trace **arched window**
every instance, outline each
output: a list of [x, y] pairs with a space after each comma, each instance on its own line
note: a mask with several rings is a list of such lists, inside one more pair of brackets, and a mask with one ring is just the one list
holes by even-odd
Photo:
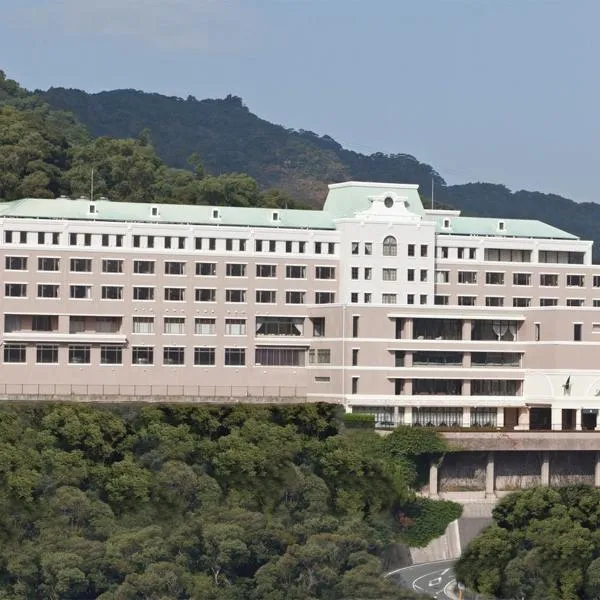
[[396, 239], [392, 236], [387, 236], [383, 241], [383, 256], [397, 256], [397, 244]]

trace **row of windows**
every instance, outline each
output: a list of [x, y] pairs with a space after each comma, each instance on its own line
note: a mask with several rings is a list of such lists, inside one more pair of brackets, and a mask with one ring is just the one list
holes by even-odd
[[[412, 282], [417, 280], [421, 282], [428, 282], [428, 269], [407, 269], [406, 273], [407, 281]], [[382, 268], [382, 281], [398, 281], [398, 273], [396, 268]], [[373, 276], [373, 269], [370, 267], [362, 267], [362, 276], [364, 280], [372, 280]], [[361, 277], [361, 268], [356, 266], [351, 268], [351, 280], [359, 280]]]
[[[485, 306], [492, 307], [499, 307], [508, 306], [509, 304], [505, 302], [506, 298], [499, 296], [485, 296]], [[512, 297], [512, 307], [525, 308], [534, 306], [532, 297]], [[457, 296], [457, 304], [460, 306], [474, 306], [478, 305], [477, 300], [478, 296]], [[586, 306], [586, 300], [581, 298], [568, 298], [565, 302], [565, 306], [572, 307], [582, 307]], [[559, 306], [559, 298], [539, 298], [539, 306], [544, 307]], [[439, 305], [450, 305], [450, 296], [446, 295], [436, 295], [434, 299], [434, 304]], [[600, 299], [592, 299], [592, 307], [596, 308], [600, 308]]]
[[[306, 350], [298, 348], [280, 348], [266, 347], [255, 349], [255, 364], [262, 366], [304, 366]], [[36, 364], [59, 364], [59, 344], [39, 344], [35, 346]], [[4, 363], [27, 363], [27, 344], [15, 343], [5, 343], [3, 353]], [[162, 347], [162, 366], [182, 366], [186, 364], [186, 348], [174, 346]], [[91, 364], [92, 349], [90, 345], [68, 345], [68, 364], [87, 365]], [[131, 361], [133, 365], [155, 365], [155, 347], [145, 346], [132, 346], [131, 351]], [[100, 365], [123, 365], [123, 348], [114, 346], [100, 346]], [[193, 364], [197, 366], [210, 366], [216, 364], [216, 347], [193, 347]], [[246, 366], [246, 348], [223, 348], [223, 365], [228, 366]], [[322, 350], [318, 350], [318, 362], [331, 362]]]
[[[124, 286], [105, 285], [100, 287], [101, 299], [108, 300], [124, 300]], [[139, 301], [154, 301], [156, 297], [154, 287], [140, 286], [133, 286], [132, 291], [132, 299]], [[92, 299], [92, 285], [69, 285], [69, 299]], [[194, 288], [194, 302], [217, 302], [217, 288]], [[163, 292], [165, 301], [180, 302], [186, 302], [186, 288], [174, 287], [164, 287]], [[228, 303], [247, 303], [247, 289], [225, 289], [224, 301]], [[59, 298], [59, 284], [37, 284], [37, 298]], [[27, 297], [27, 284], [21, 283], [5, 283], [5, 297]], [[255, 290], [255, 303], [272, 304], [277, 303], [277, 290]], [[285, 304], [305, 304], [308, 293], [304, 291], [285, 291]], [[335, 302], [335, 292], [314, 292], [314, 304], [327, 304]]]
[[[398, 244], [396, 238], [392, 236], [386, 236], [383, 241], [382, 246], [382, 256], [398, 256]], [[408, 244], [406, 247], [407, 256], [412, 257], [417, 257], [417, 247], [420, 257], [428, 257], [428, 245], [424, 244], [418, 246], [415, 244]], [[373, 242], [364, 242], [362, 244], [363, 254], [368, 256], [373, 254]], [[361, 242], [355, 241], [351, 243], [351, 253], [358, 256], [361, 252]]]
[[[92, 259], [84, 258], [70, 258], [70, 273], [92, 273]], [[155, 260], [133, 260], [133, 274], [155, 275]], [[27, 271], [28, 257], [6, 256], [5, 261], [5, 270]], [[124, 259], [102, 259], [102, 273], [124, 273]], [[47, 271], [56, 272], [60, 270], [60, 259], [55, 257], [38, 257], [38, 271]], [[225, 268], [225, 276], [230, 277], [247, 277], [248, 265], [243, 263], [226, 263]], [[307, 265], [285, 265], [285, 277], [289, 279], [307, 279]], [[187, 262], [181, 261], [164, 261], [164, 273], [168, 275], [185, 275]], [[195, 262], [195, 274], [201, 276], [217, 276], [217, 263], [209, 262]], [[256, 276], [262, 278], [272, 278], [277, 276], [277, 265], [256, 264]], [[335, 267], [329, 266], [315, 266], [315, 279], [335, 280]]]
[[[479, 273], [476, 271], [458, 271], [457, 276], [457, 280], [459, 284], [477, 284]], [[505, 285], [506, 281], [505, 272], [485, 272], [485, 281], [486, 285]], [[512, 274], [512, 281], [514, 286], [531, 286], [533, 281], [533, 275], [530, 273], [524, 273], [518, 272]], [[539, 285], [542, 287], [559, 287], [559, 274], [544, 274], [539, 275]], [[567, 287], [585, 287], [585, 275], [579, 274], [565, 274], [565, 283]], [[450, 282], [450, 272], [446, 270], [436, 270], [436, 283], [441, 284]], [[594, 275], [592, 278], [592, 285], [597, 288], [600, 287], [600, 275]]]
[[[513, 262], [528, 263], [532, 262], [533, 255], [532, 250], [524, 249], [484, 248], [484, 260], [488, 262]], [[561, 251], [550, 251], [540, 250], [538, 253], [538, 262], [546, 264], [584, 264], [585, 256], [585, 252]], [[445, 246], [438, 246], [436, 249], [436, 257], [442, 259], [455, 258], [461, 260], [477, 260], [477, 249], [472, 247], [466, 248], [464, 247], [452, 248]]]
[[[6, 230], [4, 234], [4, 243], [9, 244], [17, 244], [60, 245], [61, 233], [57, 232], [34, 232]], [[184, 236], [174, 236], [132, 235], [132, 247], [152, 249], [156, 248], [185, 250], [188, 246], [188, 238]], [[123, 247], [125, 235], [121, 234], [99, 234], [70, 232], [68, 236], [68, 245], [90, 247], [99, 239], [101, 247]], [[256, 239], [254, 243], [255, 252], [276, 252], [284, 247], [286, 253], [293, 253], [306, 254], [307, 242], [303, 241], [284, 241]], [[217, 247], [217, 238], [194, 237], [194, 249], [216, 251]], [[335, 254], [337, 244], [333, 242], [313, 242], [313, 254]], [[247, 250], [247, 240], [225, 238], [225, 251], [243, 252]]]

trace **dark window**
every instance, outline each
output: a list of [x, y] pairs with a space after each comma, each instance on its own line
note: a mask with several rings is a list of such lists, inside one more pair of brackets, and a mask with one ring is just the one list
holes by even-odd
[[215, 348], [207, 348], [196, 347], [194, 350], [194, 365], [215, 365]]
[[114, 346], [101, 346], [101, 357], [100, 364], [122, 364], [122, 348]]
[[225, 348], [225, 366], [245, 366], [245, 348]]

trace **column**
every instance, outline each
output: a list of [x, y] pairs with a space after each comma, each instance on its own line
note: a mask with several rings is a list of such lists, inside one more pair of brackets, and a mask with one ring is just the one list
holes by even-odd
[[577, 410], [576, 408], [576, 417], [575, 430], [577, 431], [581, 431], [582, 429], [582, 409], [578, 408]]
[[411, 351], [406, 351], [404, 357], [404, 366], [405, 368], [409, 368], [413, 366], [413, 352]]
[[550, 486], [550, 454], [547, 450], [542, 453], [541, 479], [541, 486]]
[[412, 379], [406, 379], [405, 381], [404, 379], [403, 391], [403, 395], [408, 395], [408, 396], [412, 395]]
[[399, 421], [399, 408], [397, 405], [393, 407], [393, 420], [394, 426], [396, 426], [400, 424]]
[[470, 396], [471, 394], [471, 380], [469, 379], [465, 379], [462, 383], [462, 387], [461, 391], [463, 396]]
[[502, 407], [498, 407], [497, 410], [497, 428], [504, 428], [504, 408]]
[[430, 464], [429, 481], [429, 497], [438, 497], [438, 464], [432, 461]]
[[471, 426], [471, 407], [469, 406], [465, 406], [467, 407], [463, 407], [463, 413], [462, 426], [467, 428]]
[[551, 410], [551, 429], [558, 431], [562, 430], [562, 409], [553, 407]]
[[472, 330], [471, 320], [467, 319], [464, 319], [462, 325], [462, 340], [471, 340], [471, 328]]
[[595, 464], [594, 483], [595, 487], [600, 487], [600, 452], [596, 452], [595, 459]]
[[489, 452], [487, 456], [486, 472], [485, 483], [485, 496], [493, 496], [495, 493], [495, 473], [494, 452]]
[[412, 318], [408, 318], [403, 321], [402, 339], [412, 339], [413, 337], [413, 322]]
[[515, 427], [515, 430], [521, 430], [525, 431], [529, 430], [529, 407], [518, 407], [518, 423]]
[[469, 352], [464, 352], [463, 355], [462, 366], [465, 368], [470, 368], [472, 365], [471, 357], [471, 353]]
[[411, 426], [412, 426], [412, 406], [408, 406], [404, 407], [404, 425]]

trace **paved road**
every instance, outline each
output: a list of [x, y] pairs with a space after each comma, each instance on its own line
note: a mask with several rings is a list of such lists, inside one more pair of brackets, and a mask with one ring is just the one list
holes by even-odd
[[419, 593], [426, 594], [438, 600], [454, 600], [455, 596], [445, 591], [446, 588], [451, 588], [454, 581], [454, 575], [453, 570], [454, 560], [448, 560], [414, 565], [393, 571], [388, 575], [390, 579], [403, 586], [411, 589]]

